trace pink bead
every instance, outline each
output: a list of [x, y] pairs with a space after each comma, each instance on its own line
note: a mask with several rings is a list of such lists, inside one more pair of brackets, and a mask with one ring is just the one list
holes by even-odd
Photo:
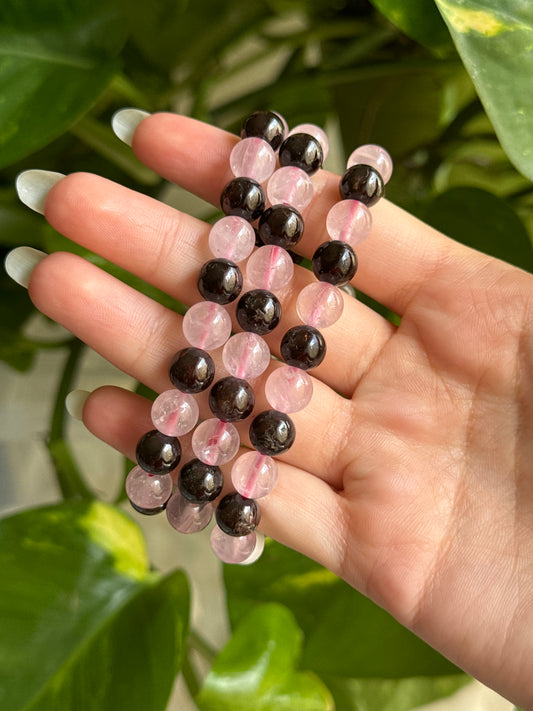
[[213, 507], [211, 503], [201, 504], [197, 504], [187, 501], [178, 490], [169, 500], [166, 509], [167, 518], [171, 526], [178, 531], [182, 533], [195, 533], [201, 531], [210, 523], [213, 513]]
[[235, 177], [249, 177], [261, 183], [268, 179], [274, 171], [276, 164], [276, 157], [272, 148], [267, 142], [260, 138], [256, 137], [248, 137], [240, 140], [234, 147], [230, 155], [230, 166]]
[[207, 351], [213, 350], [223, 345], [229, 337], [231, 332], [231, 319], [224, 307], [212, 301], [202, 301], [189, 308], [183, 319], [183, 333], [189, 344]]
[[209, 247], [214, 256], [218, 258], [225, 258], [237, 263], [246, 259], [253, 251], [255, 244], [255, 232], [251, 224], [242, 217], [234, 216], [227, 216], [218, 220], [211, 229], [209, 235]]
[[329, 211], [326, 218], [326, 228], [329, 235], [332, 240], [340, 240], [348, 243], [353, 247], [364, 241], [371, 231], [372, 225], [372, 219], [370, 211], [366, 205], [360, 201], [347, 199], [337, 202]]
[[269, 347], [262, 337], [251, 332], [242, 332], [234, 335], [228, 340], [224, 347], [222, 354], [223, 363], [227, 371], [233, 376], [247, 380], [255, 378], [261, 375], [266, 369], [270, 363], [271, 356]]
[[273, 458], [255, 451], [250, 451], [239, 456], [232, 466], [231, 473], [231, 479], [235, 488], [243, 497], [256, 499], [268, 495], [276, 485], [278, 474], [277, 464]]
[[332, 325], [341, 317], [344, 306], [344, 300], [341, 292], [339, 288], [326, 282], [316, 282], [308, 285], [301, 291], [297, 298], [296, 306], [297, 312], [303, 322], [308, 325], [318, 328], [325, 328]]
[[152, 509], [163, 506], [168, 500], [172, 492], [173, 484], [172, 478], [169, 474], [157, 475], [151, 475], [139, 466], [135, 466], [131, 470], [126, 478], [125, 487], [128, 498], [137, 506], [144, 509]]
[[270, 373], [265, 385], [265, 396], [270, 405], [275, 409], [285, 413], [291, 413], [299, 411], [303, 409], [307, 406], [311, 399], [313, 391], [313, 385], [311, 377], [302, 369], [285, 365]]
[[295, 208], [299, 211], [303, 210], [309, 203], [313, 196], [313, 185], [309, 175], [299, 168], [292, 166], [286, 166], [280, 168], [274, 172], [267, 185], [267, 194], [269, 199], [272, 204], [287, 204]]
[[216, 525], [211, 534], [211, 547], [216, 556], [225, 563], [234, 564], [242, 563], [248, 559], [254, 552], [256, 544], [256, 534], [253, 532], [245, 536], [231, 536], [226, 534]]
[[175, 389], [171, 389], [160, 394], [153, 403], [151, 411], [151, 416], [154, 427], [164, 434], [171, 436], [178, 437], [185, 434], [193, 429], [199, 417], [199, 408], [196, 399], [190, 395]]
[[383, 147], [373, 144], [365, 144], [355, 149], [348, 158], [347, 167], [348, 168], [356, 164], [366, 164], [376, 169], [380, 174], [384, 182], [387, 183], [392, 175], [393, 163], [390, 155]]
[[256, 539], [254, 549], [250, 555], [246, 559], [239, 563], [241, 565], [249, 565], [255, 562], [259, 559], [263, 552], [265, 543], [265, 536], [257, 530], [254, 532]]
[[219, 466], [228, 462], [236, 455], [240, 445], [240, 440], [238, 432], [233, 424], [221, 421], [216, 418], [210, 418], [197, 426], [192, 435], [192, 448], [196, 457], [206, 464]]
[[254, 287], [275, 291], [279, 290], [289, 284], [292, 279], [294, 272], [294, 264], [287, 250], [279, 246], [273, 245], [264, 245], [255, 251], [250, 257], [246, 265], [246, 274], [249, 280]]
[[314, 124], [305, 123], [295, 126], [289, 133], [290, 136], [296, 133], [304, 133], [312, 136], [319, 142], [322, 148], [323, 158], [325, 160], [329, 152], [329, 141], [326, 134], [322, 128]]

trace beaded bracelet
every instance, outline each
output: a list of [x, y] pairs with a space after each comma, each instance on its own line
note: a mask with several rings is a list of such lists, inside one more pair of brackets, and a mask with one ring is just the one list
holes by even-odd
[[[203, 301], [189, 308], [183, 320], [183, 334], [190, 345], [177, 353], [170, 363], [169, 376], [174, 388], [159, 395], [152, 405], [152, 420], [155, 428], [140, 438], [136, 451], [137, 464], [126, 478], [126, 492], [134, 509], [149, 516], [165, 509], [170, 523], [179, 532], [190, 533], [204, 529], [211, 521], [214, 502], [222, 492], [224, 481], [220, 466], [234, 459], [241, 445], [235, 423], [249, 417], [255, 406], [255, 393], [249, 381], [258, 378], [271, 364], [270, 350], [262, 336], [272, 331], [281, 321], [281, 304], [275, 293], [290, 283], [297, 258], [291, 251], [303, 236], [304, 223], [300, 213], [312, 199], [313, 185], [310, 176], [320, 168], [329, 148], [326, 135], [319, 127], [304, 123], [289, 132], [283, 117], [273, 112], [256, 112], [244, 121], [241, 138], [229, 157], [234, 178], [222, 190], [221, 207], [225, 214], [209, 231], [209, 246], [214, 258], [202, 265], [197, 282]], [[251, 563], [261, 555], [264, 537], [255, 530], [261, 518], [257, 500], [271, 492], [279, 475], [274, 457], [290, 449], [297, 433], [289, 414], [305, 408], [312, 396], [312, 380], [306, 371], [321, 364], [326, 352], [326, 343], [319, 329], [334, 324], [342, 314], [344, 300], [339, 288], [351, 280], [358, 266], [353, 248], [371, 232], [370, 207], [382, 196], [393, 167], [389, 154], [379, 146], [367, 145], [353, 151], [339, 186], [341, 201], [330, 209], [325, 223], [330, 239], [319, 246], [312, 257], [312, 268], [318, 281], [306, 286], [297, 297], [296, 307], [303, 324], [289, 329], [281, 340], [280, 352], [284, 362], [267, 377], [264, 394], [271, 408], [255, 415], [248, 432], [253, 449], [239, 456], [232, 465], [231, 480], [236, 491], [223, 497], [217, 505], [211, 543], [216, 556], [228, 563]], [[179, 437], [192, 431], [192, 448], [196, 457], [181, 467], [174, 495], [171, 474], [182, 458]], [[214, 417], [197, 424], [200, 410], [193, 395], [210, 388], [209, 405]], [[215, 363], [208, 352], [223, 346], [222, 360], [229, 375], [214, 382]], [[231, 318], [223, 307], [239, 298], [235, 315], [243, 331], [231, 336]], [[244, 279], [238, 264], [246, 260], [246, 275], [253, 288], [241, 295]], [[266, 182], [270, 207], [266, 208], [266, 198], [261, 183]], [[277, 151], [281, 168], [275, 171]], [[258, 219], [257, 231], [250, 224]]]

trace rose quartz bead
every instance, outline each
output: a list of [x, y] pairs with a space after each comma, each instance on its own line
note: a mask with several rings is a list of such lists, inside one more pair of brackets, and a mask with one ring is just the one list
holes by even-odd
[[372, 225], [372, 219], [370, 211], [365, 204], [357, 200], [346, 199], [338, 202], [329, 210], [326, 219], [326, 228], [329, 235], [332, 240], [338, 240], [346, 242], [353, 247], [364, 241], [371, 231]]
[[213, 226], [210, 231], [208, 240], [210, 249], [215, 257], [228, 259], [236, 263], [243, 261], [252, 253], [255, 245], [255, 232], [251, 224], [243, 218], [238, 216], [227, 216], [218, 220]]
[[139, 466], [135, 466], [129, 473], [126, 479], [125, 486], [126, 492], [128, 497], [134, 504], [143, 509], [153, 509], [163, 506], [168, 500], [172, 492], [173, 484], [172, 478], [169, 474], [157, 475], [151, 475]]
[[274, 172], [267, 185], [267, 194], [270, 201], [273, 205], [278, 204], [287, 204], [295, 208], [299, 211], [303, 210], [309, 203], [313, 196], [313, 185], [309, 175], [299, 168], [292, 166], [286, 166], [280, 168]]
[[299, 411], [305, 408], [311, 399], [313, 391], [312, 379], [306, 372], [299, 368], [285, 365], [277, 369], [270, 374], [265, 385], [265, 396], [270, 405], [276, 410], [286, 413], [291, 413]]
[[166, 509], [167, 518], [171, 526], [178, 531], [182, 533], [195, 533], [201, 531], [210, 523], [213, 513], [213, 507], [211, 503], [201, 504], [195, 504], [187, 501], [178, 490], [169, 500]]
[[374, 144], [365, 144], [355, 149], [348, 158], [347, 165], [349, 169], [352, 165], [359, 164], [366, 164], [376, 169], [380, 174], [384, 183], [388, 182], [392, 174], [393, 164], [390, 154], [385, 149], [378, 145]]
[[235, 177], [249, 177], [261, 183], [268, 179], [274, 171], [276, 164], [276, 158], [275, 153], [271, 146], [261, 138], [255, 137], [249, 137], [240, 140], [234, 147], [230, 155], [230, 166]]
[[266, 369], [270, 363], [271, 357], [269, 346], [261, 336], [251, 332], [242, 332], [234, 335], [228, 340], [224, 347], [222, 354], [223, 363], [227, 371], [232, 375], [242, 379], [249, 380], [260, 376]]
[[171, 389], [160, 394], [153, 403], [151, 411], [151, 416], [154, 427], [164, 434], [170, 436], [178, 437], [185, 434], [193, 429], [199, 417], [199, 408], [196, 399], [190, 395], [175, 389]]
[[221, 421], [216, 418], [210, 418], [197, 426], [192, 435], [192, 448], [196, 457], [206, 464], [219, 466], [228, 462], [236, 455], [240, 445], [240, 440], [239, 435], [234, 425], [230, 423]]
[[259, 559], [263, 552], [265, 544], [265, 536], [257, 530], [255, 532], [256, 540], [254, 548], [250, 556], [241, 562], [240, 565], [249, 565], [255, 562]]
[[256, 544], [256, 534], [253, 532], [245, 536], [230, 536], [225, 533], [216, 525], [211, 532], [211, 547], [216, 556], [225, 563], [234, 564], [241, 563], [247, 560], [254, 552]]
[[202, 301], [189, 308], [183, 319], [183, 333], [190, 345], [208, 351], [215, 349], [223, 345], [229, 337], [231, 332], [231, 319], [224, 307], [212, 301]]
[[326, 282], [316, 282], [308, 285], [302, 289], [297, 298], [296, 307], [298, 315], [304, 323], [319, 329], [328, 327], [335, 323], [341, 317], [344, 306], [344, 302], [340, 288]]
[[277, 291], [289, 284], [292, 279], [294, 272], [294, 264], [287, 250], [279, 246], [269, 244], [261, 247], [254, 252], [250, 257], [246, 265], [246, 274], [251, 284], [255, 287], [272, 291]]
[[275, 486], [278, 478], [278, 470], [276, 462], [273, 458], [255, 451], [250, 451], [238, 457], [232, 466], [231, 473], [231, 479], [235, 488], [240, 494], [246, 498], [258, 499], [269, 494]]
[[326, 134], [322, 128], [314, 124], [304, 123], [306, 124], [300, 124], [291, 129], [288, 135], [292, 135], [296, 133], [304, 133], [312, 136], [320, 143], [323, 154], [323, 160], [325, 160], [329, 152], [329, 141]]

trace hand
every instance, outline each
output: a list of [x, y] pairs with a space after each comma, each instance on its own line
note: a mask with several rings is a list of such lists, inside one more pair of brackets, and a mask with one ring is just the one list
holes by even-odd
[[[399, 329], [356, 300], [346, 296], [343, 318], [324, 332], [329, 352], [315, 371], [312, 404], [293, 416], [297, 432], [296, 444], [281, 458], [279, 485], [261, 504], [263, 532], [325, 565], [392, 613], [397, 619], [474, 676], [525, 708], [533, 708], [533, 683], [530, 670], [533, 651], [533, 276], [455, 243], [384, 200], [373, 207], [374, 234], [357, 250], [360, 264], [354, 285], [403, 317]], [[159, 202], [93, 175], [74, 174], [56, 183], [46, 198], [45, 215], [54, 227], [73, 240], [134, 273], [188, 305], [199, 300], [195, 282], [199, 268], [210, 256], [207, 246], [208, 225]], [[37, 308], [66, 327], [123, 370], [159, 392], [169, 387], [167, 371], [170, 357], [184, 345], [179, 317], [73, 254], [55, 253], [43, 260], [32, 273], [28, 290]], [[230, 175], [228, 157], [237, 137], [184, 117], [159, 114], [140, 122], [132, 143], [136, 156], [161, 175], [215, 204]], [[138, 437], [151, 428], [148, 403], [134, 394], [106, 386], [91, 395], [84, 407], [84, 423], [94, 434], [132, 458]], [[299, 248], [308, 257], [325, 238], [325, 214], [337, 198], [338, 177], [321, 171], [315, 178], [315, 198], [305, 213], [306, 233]], [[268, 339], [274, 353], [286, 328], [299, 322], [293, 305], [297, 294], [314, 276], [298, 268], [293, 289], [285, 303], [284, 322]]]

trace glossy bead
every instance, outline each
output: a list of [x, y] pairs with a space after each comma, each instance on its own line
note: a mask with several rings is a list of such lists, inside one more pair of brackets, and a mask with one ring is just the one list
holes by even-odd
[[276, 156], [273, 149], [265, 140], [255, 137], [247, 137], [238, 142], [231, 151], [230, 158], [230, 167], [233, 173], [237, 177], [248, 177], [260, 183], [268, 179], [272, 174], [276, 166]]
[[254, 113], [245, 120], [241, 132], [241, 138], [258, 137], [264, 140], [275, 150], [281, 145], [286, 131], [282, 117], [275, 113], [270, 111], [259, 111]]
[[304, 171], [296, 167], [289, 166], [280, 168], [274, 172], [267, 185], [267, 192], [269, 200], [273, 205], [278, 204], [287, 204], [292, 206], [299, 211], [303, 210], [310, 202], [313, 196], [314, 191], [313, 184], [308, 174]]
[[264, 550], [265, 542], [265, 536], [257, 530], [248, 535], [255, 536], [255, 543], [254, 548], [251, 554], [244, 560], [239, 562], [240, 565], [248, 565], [252, 564], [258, 560], [261, 556]]
[[268, 244], [256, 250], [250, 257], [246, 265], [246, 272], [249, 282], [255, 287], [271, 291], [278, 291], [282, 289], [290, 283], [293, 277], [294, 271], [294, 263], [288, 251], [281, 247], [272, 244]]
[[262, 454], [258, 452], [251, 451], [243, 454], [237, 458], [232, 466], [231, 473], [231, 479], [235, 488], [243, 497], [257, 499], [267, 495], [272, 491], [276, 484], [278, 476], [278, 469], [275, 460], [271, 457]]
[[172, 492], [173, 484], [171, 477], [164, 475], [151, 475], [139, 466], [135, 466], [129, 473], [126, 479], [125, 485], [126, 493], [133, 507], [141, 513], [149, 515], [158, 513], [164, 509]]
[[322, 166], [323, 158], [323, 153], [319, 141], [309, 134], [303, 133], [296, 133], [288, 136], [281, 145], [279, 151], [279, 162], [282, 167], [289, 166], [298, 167], [310, 175], [316, 172]]
[[182, 392], [195, 394], [201, 392], [209, 387], [214, 379], [215, 369], [213, 360], [209, 354], [202, 349], [191, 347], [187, 347], [177, 352], [171, 362], [169, 369], [169, 377], [173, 385]]
[[255, 404], [255, 396], [252, 388], [247, 381], [233, 376], [228, 376], [217, 381], [212, 387], [209, 394], [209, 405], [213, 415], [224, 422], [233, 422], [245, 419], [251, 414]]
[[273, 371], [269, 376], [265, 385], [265, 395], [268, 402], [274, 409], [286, 413], [290, 413], [297, 412], [305, 408], [309, 403], [311, 399], [313, 391], [313, 383], [311, 378], [303, 369], [290, 366], [282, 366]]
[[183, 318], [182, 327], [184, 337], [192, 346], [209, 351], [213, 350], [223, 345], [229, 337], [231, 332], [231, 318], [223, 306], [211, 301], [202, 301], [190, 307]]
[[183, 534], [195, 533], [205, 529], [212, 519], [213, 513], [213, 507], [211, 503], [201, 504], [197, 504], [187, 501], [178, 490], [169, 500], [166, 507], [166, 512], [167, 518], [171, 526], [176, 530]]
[[243, 277], [240, 269], [235, 263], [229, 260], [221, 258], [216, 258], [203, 264], [200, 270], [197, 281], [198, 288], [201, 295], [204, 299], [223, 305], [227, 304], [235, 300], [239, 295], [242, 289], [243, 281]]
[[393, 163], [390, 155], [385, 149], [378, 145], [372, 144], [365, 144], [355, 149], [348, 158], [347, 164], [347, 168], [357, 164], [363, 164], [371, 166], [381, 175], [384, 185], [389, 181], [393, 170]]
[[323, 361], [326, 353], [326, 343], [321, 333], [317, 329], [307, 325], [301, 325], [290, 328], [283, 336], [280, 347], [280, 352], [284, 361], [289, 365], [306, 370], [316, 367]]
[[244, 536], [254, 531], [260, 521], [261, 515], [259, 506], [255, 500], [242, 497], [237, 491], [224, 496], [218, 504], [215, 513], [216, 522], [222, 531], [228, 535], [233, 536]]
[[217, 526], [212, 529], [210, 541], [212, 550], [215, 554], [222, 562], [230, 564], [245, 564], [247, 560], [253, 557], [257, 544], [255, 531], [244, 536], [234, 536], [226, 534]]
[[290, 417], [285, 413], [274, 410], [267, 410], [258, 414], [251, 423], [249, 433], [252, 446], [261, 453], [270, 456], [275, 456], [288, 450], [293, 444], [296, 434], [294, 425]]
[[230, 423], [221, 421], [216, 418], [210, 418], [197, 426], [193, 433], [191, 442], [193, 451], [196, 457], [206, 464], [220, 466], [230, 461], [236, 455], [240, 445], [239, 435], [234, 425]]
[[320, 245], [315, 252], [312, 258], [312, 266], [313, 272], [318, 280], [323, 281], [338, 286], [348, 283], [356, 273], [358, 264], [357, 258], [354, 251], [348, 243], [336, 240], [331, 240]]
[[348, 199], [337, 202], [329, 211], [326, 218], [326, 229], [331, 239], [343, 241], [351, 245], [352, 247], [362, 242], [370, 234], [372, 226], [372, 219], [370, 211], [365, 204], [357, 200], [351, 200]]
[[209, 247], [215, 257], [229, 259], [236, 263], [243, 261], [252, 253], [255, 243], [255, 231], [249, 222], [241, 217], [235, 216], [227, 216], [218, 220], [211, 228], [208, 239]]
[[166, 474], [176, 468], [179, 463], [181, 456], [181, 446], [179, 441], [176, 437], [168, 436], [156, 430], [151, 430], [143, 435], [137, 443], [136, 452], [136, 457], [138, 465], [151, 474]]
[[360, 201], [369, 207], [375, 204], [384, 194], [384, 185], [383, 180], [379, 173], [373, 168], [367, 165], [361, 164], [357, 164], [349, 168], [342, 177], [339, 184], [339, 191], [342, 199], [351, 199]]
[[218, 466], [207, 464], [196, 458], [186, 463], [180, 471], [178, 478], [178, 488], [184, 498], [193, 503], [198, 504], [204, 504], [214, 500], [219, 496], [222, 490], [224, 481], [223, 475], [221, 470]]
[[319, 142], [322, 149], [323, 159], [325, 161], [329, 152], [329, 141], [324, 130], [315, 124], [300, 124], [291, 129], [288, 135], [292, 135], [296, 133], [302, 133], [310, 135], [316, 139]]
[[259, 335], [251, 332], [242, 332], [232, 335], [224, 346], [222, 354], [223, 363], [226, 369], [231, 375], [247, 380], [255, 378], [261, 375], [266, 369], [270, 363], [271, 357], [269, 346]]
[[250, 331], [259, 335], [263, 335], [272, 331], [278, 324], [281, 318], [281, 304], [274, 294], [266, 290], [260, 289], [255, 289], [245, 293], [239, 300], [237, 305], [236, 316], [238, 322], [244, 331]]
[[258, 227], [259, 236], [264, 244], [270, 244], [279, 246], [288, 249], [295, 246], [300, 240], [304, 231], [304, 223], [301, 215], [296, 209], [285, 204], [278, 204], [267, 209], [261, 216]]
[[151, 412], [151, 417], [154, 427], [165, 435], [179, 437], [191, 431], [197, 423], [199, 415], [199, 408], [196, 399], [189, 394], [184, 393], [176, 389], [172, 389], [163, 392], [156, 398], [152, 405]]
[[297, 298], [296, 307], [298, 315], [304, 323], [319, 329], [328, 327], [335, 323], [342, 315], [344, 304], [344, 300], [339, 288], [326, 282], [315, 282], [308, 285], [301, 290]]
[[240, 177], [232, 180], [225, 186], [222, 192], [220, 205], [223, 211], [226, 215], [233, 215], [241, 217], [249, 221], [253, 221], [261, 215], [265, 208], [265, 195], [259, 183], [249, 178]]

